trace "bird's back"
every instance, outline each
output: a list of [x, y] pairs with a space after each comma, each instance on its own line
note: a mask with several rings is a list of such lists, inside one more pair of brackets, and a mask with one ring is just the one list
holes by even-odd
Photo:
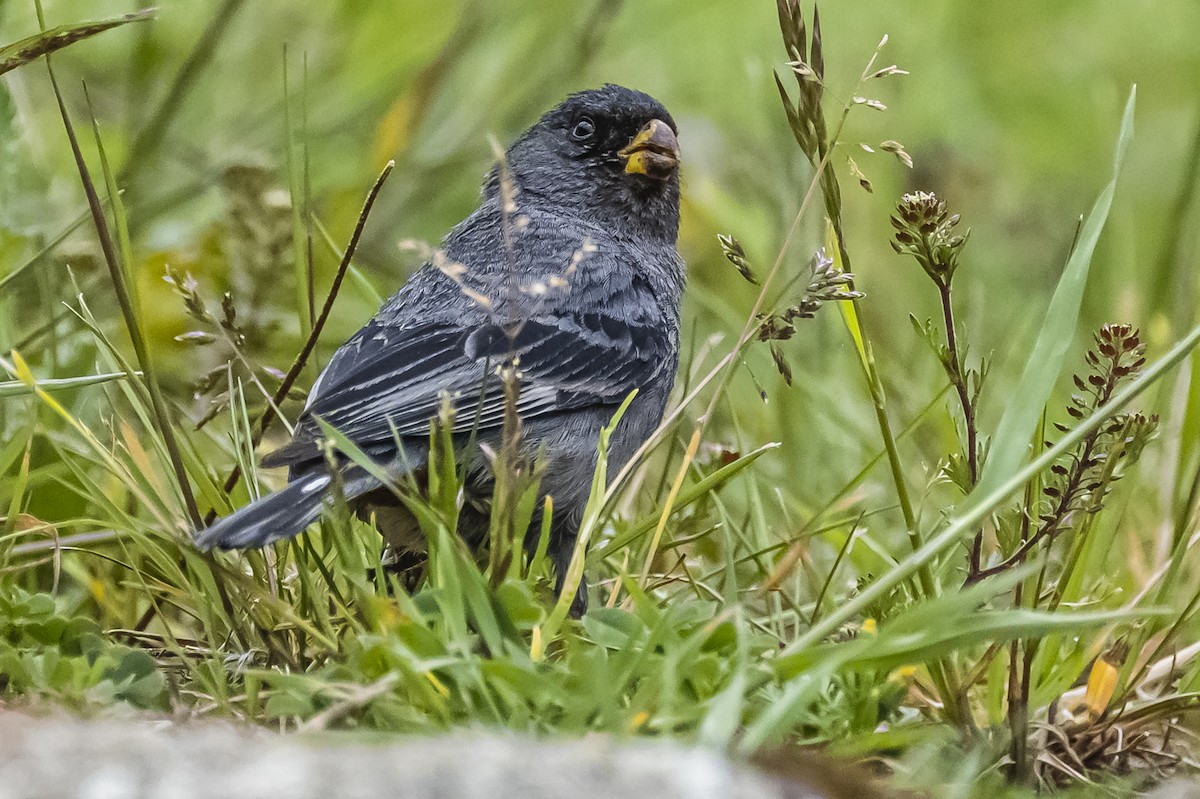
[[[562, 328], [565, 346], [550, 355], [567, 364], [573, 358], [604, 357], [613, 346], [636, 357], [653, 359], [638, 386], [649, 418], [659, 418], [673, 382], [677, 359], [679, 298], [683, 288], [683, 267], [672, 245], [628, 241], [584, 220], [542, 209], [535, 204], [504, 215], [495, 199], [490, 199], [448, 235], [439, 250], [384, 304], [376, 316], [337, 351], [315, 385], [292, 442], [266, 458], [267, 465], [291, 465], [300, 474], [319, 460], [313, 441], [321, 435], [315, 416], [331, 420], [367, 389], [381, 398], [361, 413], [383, 413], [390, 407], [388, 395], [401, 391], [401, 379], [395, 379], [394, 393], [385, 385], [372, 386], [373, 370], [389, 356], [400, 359], [397, 378], [404, 378], [403, 358], [411, 359], [414, 374], [426, 366], [420, 359], [467, 355], [475, 331], [494, 328], [518, 336]], [[598, 395], [595, 402], [576, 402], [556, 414], [558, 428], [565, 413], [610, 414], [624, 396]], [[463, 370], [446, 370], [441, 385], [420, 385], [414, 395], [426, 402], [444, 392], [462, 391]], [[414, 431], [414, 457], [423, 455], [427, 424]], [[385, 441], [355, 440], [370, 453], [377, 443], [386, 450], [396, 442], [390, 434]], [[581, 362], [577, 381], [584, 392], [593, 370]], [[438, 337], [426, 346], [421, 337], [433, 327]], [[577, 443], [595, 450], [595, 433]], [[556, 390], [569, 391], [573, 385], [566, 374]], [[386, 419], [369, 428], [387, 431]], [[469, 416], [473, 408], [462, 407], [459, 414]]]

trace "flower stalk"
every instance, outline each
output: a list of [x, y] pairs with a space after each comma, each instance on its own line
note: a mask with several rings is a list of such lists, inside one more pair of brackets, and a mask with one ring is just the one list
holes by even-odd
[[[814, 7], [811, 36], [808, 32], [798, 0], [777, 0], [780, 29], [798, 91], [794, 101], [777, 73], [775, 81], [794, 138], [814, 168], [827, 163], [851, 108], [859, 103], [882, 110], [883, 104], [859, 98], [859, 92], [867, 81], [893, 72], [873, 68], [879, 49], [868, 63], [852, 93], [854, 99], [843, 107], [840, 119], [830, 135], [822, 105], [824, 90], [824, 61], [819, 14]], [[884, 387], [875, 363], [869, 338], [863, 328], [857, 298], [848, 302], [849, 318], [858, 329], [860, 361], [867, 383], [906, 530], [914, 552], [921, 550], [924, 544], [904, 473], [896, 438], [888, 415]], [[852, 272], [843, 226], [841, 192], [835, 170], [827, 168], [820, 172], [820, 185], [837, 253], [836, 261], [844, 272]], [[947, 717], [966, 724], [966, 713], [960, 702], [959, 680], [953, 661], [946, 659], [930, 663], [931, 676], [942, 698]], [[938, 587], [929, 564], [922, 564], [917, 573], [919, 592], [929, 600], [938, 595]], [[856, 291], [851, 280], [844, 285], [847, 291]]]
[[[977, 484], [979, 477], [979, 448], [976, 416], [982, 373], [970, 372], [963, 367], [964, 355], [958, 341], [953, 305], [952, 280], [957, 269], [959, 256], [970, 233], [959, 234], [954, 231], [960, 220], [959, 215], [950, 213], [945, 201], [928, 192], [917, 192], [903, 195], [891, 222], [896, 231], [891, 244], [896, 253], [913, 257], [937, 287], [941, 306], [945, 345], [934, 342], [931, 328], [918, 329], [929, 341], [958, 397], [962, 415], [965, 441], [963, 446], [965, 473], [961, 487], [967, 494]], [[973, 536], [968, 569], [969, 579], [980, 571], [982, 561], [983, 531], [981, 527]]]

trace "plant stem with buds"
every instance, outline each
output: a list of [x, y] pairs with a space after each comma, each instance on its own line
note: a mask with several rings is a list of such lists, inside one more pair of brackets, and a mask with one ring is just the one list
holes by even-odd
[[[947, 364], [947, 373], [958, 396], [962, 409], [966, 441], [965, 446], [969, 481], [973, 487], [978, 481], [978, 434], [976, 422], [976, 409], [967, 384], [957, 340], [953, 310], [951, 283], [939, 283], [939, 293], [942, 307], [948, 357]], [[979, 571], [982, 557], [983, 532], [982, 528], [975, 533], [971, 549], [969, 573], [974, 574]]]

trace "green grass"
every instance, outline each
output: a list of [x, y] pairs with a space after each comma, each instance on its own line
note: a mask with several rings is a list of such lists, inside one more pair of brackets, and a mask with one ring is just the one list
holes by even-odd
[[[701, 2], [671, 11], [613, 4], [469, 4], [440, 16], [388, 3], [314, 8], [300, 21], [270, 1], [249, 15], [237, 2], [165, 5], [147, 22], [75, 29], [76, 21], [131, 11], [122, 4], [48, 3], [44, 37], [33, 7], [0, 6], [0, 42], [36, 41], [0, 52], [0, 350], [0, 696], [9, 702], [109, 713], [123, 705], [293, 729], [350, 729], [414, 733], [480, 725], [548, 735], [666, 736], [769, 762], [809, 745], [877, 765], [895, 784], [958, 796], [1018, 795], [1046, 786], [1118, 794], [1188, 767], [1200, 692], [1194, 555], [1200, 488], [1200, 377], [1195, 358], [1196, 85], [1176, 98], [1163, 72], [1200, 73], [1200, 52], [1173, 33], [1195, 20], [1190, 4], [1163, 2], [1161, 30], [1099, 4], [1080, 11], [1049, 9], [826, 9], [818, 30], [809, 7]], [[189, 545], [196, 518], [225, 513], [281, 482], [256, 466], [256, 453], [281, 441], [316, 368], [416, 263], [395, 249], [400, 239], [435, 239], [473, 206], [478, 177], [489, 164], [488, 130], [504, 140], [570, 89], [614, 79], [658, 93], [680, 122], [685, 158], [683, 252], [691, 268], [683, 365], [668, 419], [629, 466], [597, 474], [569, 584], [587, 571], [593, 610], [572, 621], [541, 552], [526, 560], [514, 544], [532, 516], [539, 465], [506, 453], [487, 552], [470, 554], [453, 533], [460, 476], [437, 432], [427, 482], [395, 486], [428, 535], [430, 563], [411, 591], [378, 571], [380, 536], [341, 508], [303, 537], [260, 553], [205, 555]], [[1115, 45], [1143, 34], [1159, 46], [1131, 53]], [[331, 429], [329, 439], [352, 459], [363, 458]], [[54, 88], [42, 58], [54, 44]]]

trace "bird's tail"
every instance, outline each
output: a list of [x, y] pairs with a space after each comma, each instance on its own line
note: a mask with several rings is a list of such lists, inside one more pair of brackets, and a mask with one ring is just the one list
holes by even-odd
[[[195, 537], [195, 544], [201, 549], [238, 549], [262, 547], [279, 540], [293, 538], [318, 519], [332, 494], [332, 478], [326, 473], [314, 473], [297, 478], [281, 490], [261, 498], [213, 524]], [[364, 472], [357, 470], [343, 475], [341, 492], [348, 501], [382, 486], [377, 479]]]

